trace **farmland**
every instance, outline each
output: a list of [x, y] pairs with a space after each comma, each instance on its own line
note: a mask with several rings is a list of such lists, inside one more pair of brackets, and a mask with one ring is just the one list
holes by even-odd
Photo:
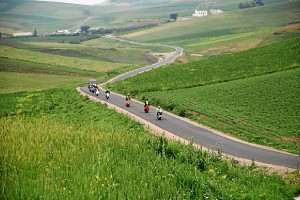
[[[267, 168], [256, 166], [254, 162], [248, 166], [231, 159], [223, 160], [220, 153], [196, 150], [192, 143], [186, 145], [154, 135], [132, 119], [78, 94], [74, 87], [86, 85], [89, 78], [96, 78], [98, 82], [103, 82], [124, 72], [151, 64], [158, 60], [157, 54], [168, 53], [173, 49], [156, 46], [138, 46], [92, 35], [74, 36], [12, 38], [0, 39], [0, 142], [0, 199], [230, 199], [291, 199], [300, 195], [300, 183], [299, 170], [274, 173]], [[186, 54], [173, 64], [108, 86], [121, 94], [129, 92], [139, 99], [150, 98], [151, 105], [161, 105], [165, 109], [233, 136], [253, 143], [265, 145], [296, 154], [300, 153], [299, 132], [300, 56], [299, 23], [290, 23], [299, 21], [298, 1], [276, 0], [264, 0], [266, 7], [238, 10], [236, 0], [219, 0], [220, 4], [209, 8], [220, 8], [226, 12], [222, 15], [164, 24], [150, 29], [144, 28], [136, 32], [132, 30], [118, 35], [125, 38], [141, 41], [185, 46]], [[95, 7], [45, 2], [10, 2], [8, 7], [0, 2], [0, 32], [9, 34], [16, 31], [32, 31], [36, 28], [39, 32], [62, 29], [74, 29], [84, 20], [89, 19], [88, 25], [116, 27], [138, 22], [158, 21], [168, 17], [171, 12], [178, 12], [180, 16], [189, 16], [204, 0], [170, 1], [169, 2], [126, 5], [119, 6], [109, 5]], [[199, 58], [192, 57], [191, 53], [202, 54]], [[197, 60], [191, 63], [179, 63]]]
[[[273, 42], [281, 38], [281, 35], [274, 35], [274, 32], [290, 23], [299, 21], [299, 1], [282, 1], [274, 2], [262, 7], [250, 9], [229, 11], [219, 15], [212, 15], [207, 17], [195, 18], [188, 20], [179, 21], [175, 23], [170, 23], [166, 25], [121, 35], [122, 37], [134, 40], [156, 43], [165, 43], [182, 46], [185, 50], [185, 54], [199, 54], [207, 56], [218, 54], [230, 53], [239, 51], [240, 49], [245, 50], [258, 46], [264, 45], [266, 41]], [[212, 51], [213, 48], [218, 50], [224, 48], [223, 51]], [[247, 41], [254, 44], [249, 46], [248, 45]], [[299, 30], [295, 34], [299, 36]], [[218, 7], [222, 9], [222, 4]]]
[[[148, 72], [121, 82], [113, 84], [110, 87], [124, 94], [128, 90], [132, 92], [134, 95], [143, 92], [172, 90], [182, 88], [187, 88], [224, 82], [271, 73], [288, 69], [299, 68], [300, 52], [300, 38], [296, 39], [288, 40], [270, 45], [241, 52], [229, 55], [226, 55], [213, 58], [185, 64], [172, 65]], [[137, 89], [136, 85], [140, 85]]]
[[295, 153], [299, 153], [299, 110], [298, 103], [300, 98], [299, 77], [299, 48], [299, 39], [294, 39], [242, 52], [187, 64], [165, 67], [136, 76], [124, 81], [111, 84], [110, 88], [122, 93], [129, 92], [139, 99], [149, 98], [154, 105], [161, 105], [166, 109], [182, 116], [188, 117], [201, 123], [247, 141], [260, 144]]
[[[27, 38], [9, 39], [1, 40], [1, 49], [0, 47], [1, 56], [0, 71], [11, 72], [54, 75], [83, 76], [87, 79], [91, 77], [97, 78], [99, 81], [103, 81], [123, 72], [156, 62], [158, 58], [153, 54], [172, 50], [169, 48], [157, 48], [150, 46], [143, 46], [130, 45], [126, 43], [110, 40], [103, 38], [98, 38], [77, 44], [73, 44], [60, 42], [69, 37], [44, 37], [43, 39], [37, 38]], [[76, 37], [80, 39], [82, 37]]]
[[284, 180], [276, 174], [270, 175], [263, 170], [258, 170], [256, 166], [240, 166], [233, 160], [221, 161], [218, 154], [211, 155], [205, 152], [195, 150], [191, 145], [185, 146], [177, 142], [166, 141], [165, 139], [151, 135], [139, 124], [124, 116], [108, 109], [103, 105], [92, 102], [76, 93], [73, 88], [60, 88], [34, 92], [26, 92], [7, 94], [1, 94], [1, 129], [0, 133], [2, 138], [1, 155], [3, 162], [1, 169], [1, 196], [5, 199], [26, 199], [30, 198], [57, 199], [72, 199], [76, 198], [93, 199], [97, 198], [110, 199], [126, 198], [133, 199], [139, 198], [150, 199], [157, 198], [161, 199], [178, 198], [215, 199], [274, 198], [289, 199], [297, 195], [300, 190], [296, 174], [289, 174]]

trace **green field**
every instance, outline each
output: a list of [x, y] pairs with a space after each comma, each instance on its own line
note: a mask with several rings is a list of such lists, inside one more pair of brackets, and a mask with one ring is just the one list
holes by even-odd
[[[193, 18], [189, 20], [185, 20], [167, 24], [166, 25], [122, 35], [122, 37], [139, 41], [161, 43], [183, 46], [186, 54], [202, 54], [206, 56], [235, 52], [252, 48], [264, 44], [267, 39], [268, 42], [278, 40], [281, 36], [274, 34], [278, 29], [292, 22], [296, 22], [300, 20], [299, 10], [300, 6], [299, 1], [289, 0], [291, 1], [279, 1], [264, 5], [266, 6], [248, 9], [236, 10], [217, 15], [210, 15], [206, 17], [197, 18]], [[299, 36], [299, 29], [294, 32]], [[218, 7], [222, 9], [222, 4]], [[283, 34], [290, 34], [286, 32]]]
[[73, 88], [67, 89], [61, 88], [36, 92], [29, 92], [6, 94], [0, 94], [1, 136], [1, 189], [0, 196], [4, 199], [96, 199], [170, 199], [174, 198], [187, 199], [291, 199], [300, 193], [298, 172], [288, 175], [285, 180], [275, 174], [271, 175], [253, 165], [248, 167], [238, 165], [234, 160], [221, 161], [219, 155], [215, 154], [211, 155], [205, 152], [195, 150], [191, 145], [187, 146], [151, 135], [141, 125], [122, 115], [108, 109], [104, 106], [90, 101], [86, 98], [79, 95]]
[[[64, 41], [66, 37], [44, 37], [42, 38], [28, 38], [6, 39], [1, 40], [0, 50], [1, 54], [0, 59], [0, 71], [5, 72], [12, 72], [38, 74], [77, 76], [73, 78], [81, 81], [77, 77], [85, 77], [86, 81], [81, 83], [85, 83], [90, 78], [96, 78], [100, 82], [107, 80], [112, 77], [121, 73], [157, 62], [158, 58], [154, 53], [169, 52], [173, 50], [165, 47], [143, 46], [131, 45], [127, 43], [101, 38], [86, 41], [79, 44], [70, 44], [69, 41]], [[81, 36], [68, 38], [71, 40], [76, 40], [81, 38]], [[61, 80], [69, 78], [60, 76]], [[58, 81], [56, 85], [60, 85]]]
[[234, 54], [222, 56], [187, 64], [171, 66], [158, 69], [133, 77], [124, 81], [111, 84], [110, 88], [121, 93], [129, 92], [141, 100], [148, 97], [154, 105], [161, 105], [166, 109], [182, 116], [189, 117], [201, 123], [250, 142], [256, 143], [299, 154], [300, 152], [299, 137], [300, 133], [299, 114], [300, 87], [299, 82], [300, 52], [300, 39], [293, 39], [254, 49]]
[[250, 142], [264, 145], [291, 152], [296, 154], [300, 154], [300, 125], [299, 121], [300, 111], [299, 101], [300, 97], [300, 86], [299, 81], [300, 71], [298, 67], [297, 69], [289, 70], [268, 75], [223, 83], [188, 89], [183, 89], [160, 92], [143, 93], [139, 95], [151, 99], [154, 104], [170, 110], [182, 116], [189, 117], [201, 123], [221, 131]]
[[57, 75], [41, 74], [37, 74], [35, 70], [35, 73], [26, 73], [0, 72], [0, 92], [1, 94], [6, 93], [12, 93], [22, 91], [27, 91], [42, 90], [52, 88], [57, 88], [74, 86], [78, 86], [82, 85], [88, 81], [88, 77], [76, 76]]
[[[245, 78], [291, 69], [298, 68], [300, 67], [300, 38], [295, 38], [295, 39], [279, 42], [274, 44], [237, 53], [229, 55], [225, 55], [190, 63], [184, 64], [171, 65], [141, 74], [124, 81], [113, 84], [109, 87], [123, 94], [130, 90], [135, 95], [142, 92], [174, 90], [181, 88], [188, 88], [235, 80]], [[139, 84], [139, 88], [135, 86]]]
[[[278, 174], [252, 163], [248, 167], [234, 160], [222, 160], [221, 154], [196, 150], [192, 143], [185, 145], [175, 141], [168, 141], [163, 137], [153, 135], [140, 124], [129, 118], [76, 93], [75, 87], [86, 85], [89, 78], [96, 78], [99, 83], [125, 72], [156, 62], [159, 58], [156, 54], [172, 52], [169, 48], [151, 45], [139, 46], [90, 35], [74, 36], [10, 38], [0, 39], [0, 189], [0, 199], [204, 199], [291, 199], [300, 195], [300, 184], [299, 169], [293, 172], [281, 170]], [[300, 20], [298, 0], [264, 0], [265, 6], [238, 11], [237, 0], [220, 0], [217, 5], [210, 5], [204, 9], [221, 8], [225, 14], [163, 24], [156, 27], [118, 33], [122, 37], [149, 43], [179, 45], [185, 48], [184, 55], [173, 64], [138, 75], [127, 80], [109, 85], [110, 89], [123, 93], [129, 92], [139, 100], [150, 98], [151, 105], [161, 105], [165, 109], [231, 135], [253, 143], [261, 144], [296, 154], [300, 153], [299, 133], [300, 55], [299, 23], [292, 23]], [[38, 33], [67, 29], [75, 30], [83, 20], [87, 20], [84, 24], [94, 27], [130, 27], [136, 23], [153, 22], [168, 19], [171, 13], [178, 13], [180, 17], [189, 16], [206, 0], [186, 0], [157, 2], [145, 0], [126, 5], [85, 6], [72, 4], [26, 1], [8, 1], [0, 3], [0, 32], [6, 34], [37, 29]]]

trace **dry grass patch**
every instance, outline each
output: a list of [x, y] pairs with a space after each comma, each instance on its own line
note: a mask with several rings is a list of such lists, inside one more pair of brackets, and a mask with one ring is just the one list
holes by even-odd
[[230, 53], [238, 52], [247, 50], [253, 48], [257, 47], [262, 41], [261, 39], [250, 39], [252, 40], [247, 40], [236, 42], [231, 43], [223, 45], [213, 47], [204, 49], [200, 51], [200, 54], [207, 55], [223, 54]]

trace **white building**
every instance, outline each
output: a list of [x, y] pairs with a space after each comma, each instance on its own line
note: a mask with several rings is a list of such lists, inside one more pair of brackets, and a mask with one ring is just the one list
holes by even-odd
[[22, 37], [27, 36], [32, 36], [34, 35], [30, 32], [22, 32], [20, 33], [13, 33], [13, 36], [16, 37], [21, 37], [24, 36]]
[[220, 9], [211, 9], [210, 12], [210, 14], [219, 14], [224, 12]]
[[201, 17], [209, 15], [208, 14], [208, 12], [206, 11], [201, 11], [195, 10], [195, 13], [192, 15], [195, 17]]
[[59, 30], [55, 32], [57, 33], [55, 34], [60, 35], [69, 35], [70, 34], [69, 30]]

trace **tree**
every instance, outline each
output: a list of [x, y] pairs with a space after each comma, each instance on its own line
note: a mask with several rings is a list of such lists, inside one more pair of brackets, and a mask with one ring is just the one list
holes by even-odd
[[36, 37], [37, 36], [37, 32], [35, 28], [34, 30], [33, 37]]
[[81, 32], [84, 33], [88, 33], [88, 32], [90, 28], [90, 26], [86, 25], [85, 26], [81, 26]]
[[263, 6], [265, 4], [261, 1], [263, 0], [254, 0], [250, 2], [240, 3], [239, 4], [239, 9], [243, 9], [248, 8], [259, 6]]
[[263, 6], [265, 4], [261, 1], [263, 0], [254, 0], [254, 4], [257, 6]]
[[177, 21], [178, 15], [177, 13], [172, 13], [171, 15], [170, 13], [170, 18], [176, 21]]

